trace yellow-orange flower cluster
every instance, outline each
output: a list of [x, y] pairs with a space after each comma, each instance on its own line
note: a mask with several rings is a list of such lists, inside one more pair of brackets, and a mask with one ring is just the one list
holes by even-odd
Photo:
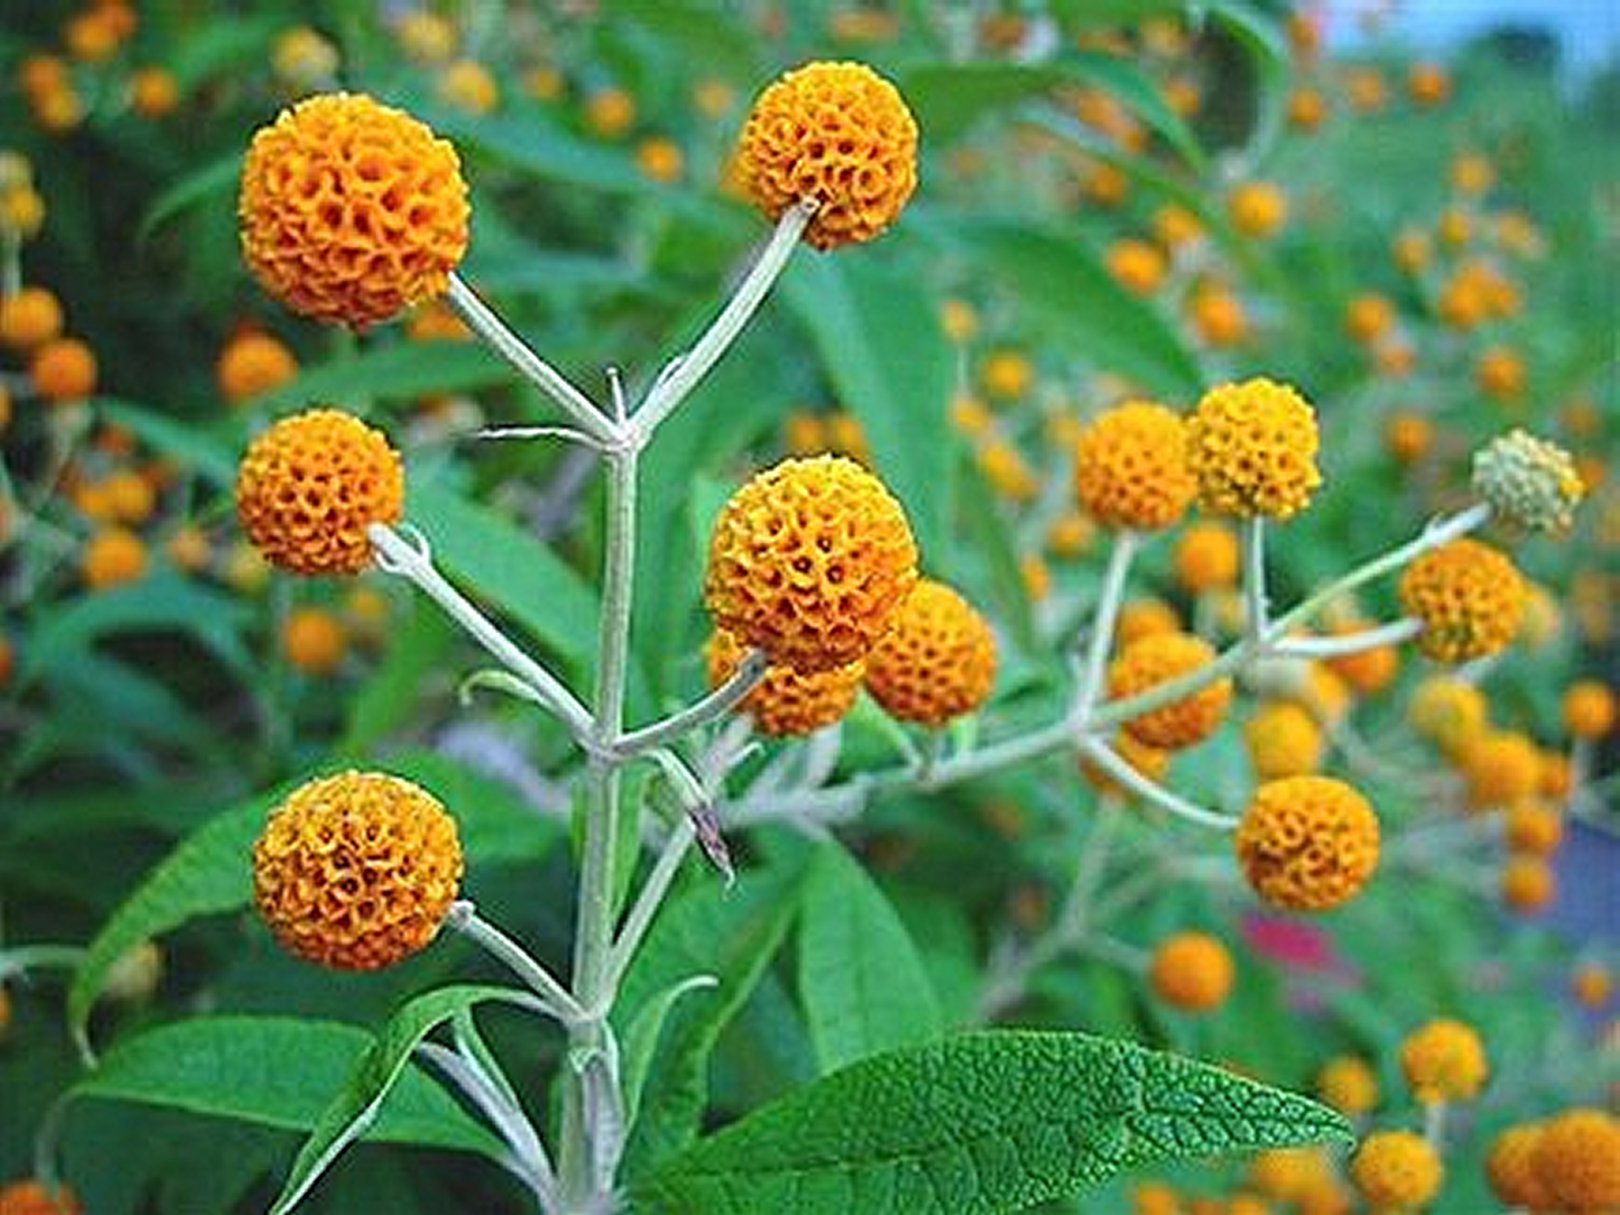
[[52, 1191], [36, 1180], [25, 1179], [9, 1183], [0, 1188], [0, 1215], [83, 1215], [84, 1208], [74, 1191], [64, 1184]]
[[897, 610], [916, 582], [917, 551], [904, 511], [880, 481], [853, 461], [835, 456], [786, 460], [757, 475], [733, 494], [716, 520], [710, 543], [704, 597], [717, 627], [735, 634], [740, 642], [764, 649], [772, 662], [806, 673], [839, 668], [864, 657], [892, 624]]
[[891, 225], [917, 186], [917, 125], [895, 87], [865, 65], [846, 62], [814, 62], [783, 75], [757, 98], [739, 139], [732, 169], [745, 194], [774, 221], [800, 200], [813, 200], [818, 206], [803, 239], [820, 250], [872, 239]]
[[1484, 730], [1464, 745], [1460, 752], [1462, 773], [1466, 781], [1468, 804], [1475, 809], [1508, 806], [1536, 792], [1539, 780], [1541, 761], [1540, 751], [1529, 738], [1519, 732], [1503, 730]]
[[1584, 739], [1600, 739], [1612, 729], [1617, 718], [1616, 696], [1613, 690], [1603, 682], [1595, 679], [1583, 679], [1572, 683], [1566, 690], [1561, 702], [1561, 714], [1564, 725], [1572, 737]]
[[1620, 1209], [1620, 1119], [1600, 1109], [1572, 1109], [1544, 1123], [1533, 1149], [1532, 1162], [1535, 1174], [1550, 1195], [1553, 1208], [1589, 1215]]
[[1230, 992], [1235, 976], [1234, 964], [1228, 951], [1219, 939], [1201, 932], [1188, 931], [1174, 934], [1160, 943], [1151, 960], [1149, 978], [1156, 993], [1173, 1007], [1194, 1012], [1208, 1011], [1220, 1005]]
[[1400, 1047], [1400, 1061], [1406, 1081], [1419, 1101], [1426, 1103], [1471, 1100], [1479, 1093], [1489, 1073], [1489, 1066], [1482, 1040], [1472, 1026], [1454, 1019], [1440, 1018], [1431, 1021], [1406, 1036]]
[[1438, 1152], [1421, 1136], [1408, 1130], [1378, 1131], [1363, 1141], [1350, 1165], [1351, 1179], [1371, 1209], [1379, 1211], [1413, 1210], [1429, 1202], [1439, 1190], [1445, 1174]]
[[1293, 388], [1262, 377], [1240, 383], [1220, 385], [1206, 392], [1187, 424], [1189, 462], [1199, 485], [1200, 498], [1207, 509], [1242, 517], [1267, 516], [1284, 520], [1306, 506], [1321, 480], [1315, 461], [1319, 442], [1315, 415], [1310, 405]]
[[980, 706], [990, 692], [996, 668], [995, 638], [986, 620], [959, 594], [946, 584], [921, 578], [896, 613], [892, 627], [873, 648], [866, 660], [865, 685], [874, 698], [893, 718], [937, 727]]
[[1323, 910], [1342, 903], [1357, 894], [1376, 867], [1379, 851], [1379, 821], [1368, 803], [1357, 791], [1340, 780], [1307, 774], [1261, 784], [1244, 814], [1235, 839], [1236, 854], [1250, 886], [1268, 903], [1292, 910]]
[[1554, 1205], [1551, 1195], [1535, 1171], [1534, 1155], [1542, 1127], [1538, 1122], [1508, 1127], [1497, 1135], [1489, 1148], [1485, 1164], [1486, 1177], [1497, 1198], [1508, 1206], [1536, 1211], [1550, 1210]]
[[1219, 522], [1205, 521], [1191, 524], [1178, 537], [1173, 556], [1174, 571], [1178, 582], [1190, 595], [1232, 586], [1237, 580], [1240, 557], [1238, 541], [1231, 528]]
[[[859, 692], [865, 668], [860, 660], [846, 666], [812, 673], [800, 673], [787, 666], [770, 666], [758, 684], [737, 707], [749, 715], [762, 733], [775, 737], [806, 734], [839, 721], [853, 705]], [[711, 636], [706, 653], [710, 684], [717, 686], [730, 677], [747, 653], [744, 647], [730, 634], [720, 629]]]
[[[1200, 638], [1179, 632], [1149, 634], [1129, 644], [1108, 668], [1108, 693], [1111, 700], [1125, 699], [1195, 671], [1214, 661], [1216, 652]], [[1212, 735], [1224, 719], [1233, 690], [1230, 678], [1221, 678], [1190, 694], [1128, 720], [1122, 729], [1146, 746], [1170, 750], [1186, 748]]]
[[1177, 521], [1195, 496], [1196, 485], [1186, 459], [1186, 425], [1176, 413], [1161, 405], [1137, 400], [1109, 409], [1087, 424], [1076, 446], [1075, 483], [1080, 503], [1097, 522], [1112, 527], [1147, 530], [1163, 528]]
[[1421, 555], [1406, 568], [1399, 582], [1399, 596], [1404, 611], [1424, 625], [1415, 642], [1422, 653], [1441, 662], [1457, 662], [1496, 653], [1509, 645], [1520, 625], [1528, 593], [1524, 579], [1508, 557], [1485, 543], [1462, 537]]
[[456, 150], [418, 120], [363, 95], [329, 94], [304, 100], [255, 133], [243, 168], [238, 208], [244, 259], [264, 289], [294, 310], [310, 316], [362, 326], [387, 319], [414, 303], [442, 294], [467, 245], [469, 206]]
[[372, 547], [365, 528], [372, 523], [390, 523], [401, 517], [405, 479], [400, 459], [383, 435], [351, 415], [332, 409], [316, 409], [278, 421], [251, 444], [239, 467], [236, 491], [238, 517], [251, 540], [271, 563], [298, 574], [357, 573], [371, 561]]
[[1255, 774], [1261, 782], [1316, 772], [1321, 760], [1323, 747], [1322, 731], [1314, 716], [1300, 705], [1290, 701], [1274, 701], [1261, 706], [1244, 726], [1244, 739]]
[[386, 774], [349, 771], [305, 783], [272, 812], [253, 850], [253, 885], [256, 908], [284, 947], [303, 958], [334, 968], [366, 970], [388, 966], [420, 950], [434, 938], [456, 895], [464, 864], [454, 821], [434, 796], [411, 782]]
[[1321, 1100], [1349, 1117], [1358, 1117], [1371, 1111], [1377, 1104], [1379, 1097], [1379, 1086], [1377, 1074], [1365, 1060], [1355, 1056], [1346, 1055], [1332, 1058], [1317, 1072], [1316, 1091]]
[[216, 364], [216, 383], [226, 402], [234, 405], [267, 391], [293, 378], [300, 368], [294, 353], [278, 338], [262, 332], [248, 331], [233, 337], [222, 350]]

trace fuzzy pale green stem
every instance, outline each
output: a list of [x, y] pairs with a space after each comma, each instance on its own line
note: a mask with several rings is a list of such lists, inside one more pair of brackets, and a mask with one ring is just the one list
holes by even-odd
[[634, 445], [644, 445], [659, 425], [672, 413], [738, 336], [784, 270], [816, 208], [814, 202], [806, 199], [785, 211], [779, 219], [771, 238], [722, 312], [690, 351], [666, 368], [629, 422]]
[[466, 937], [513, 972], [538, 996], [546, 1011], [567, 1025], [586, 1018], [586, 1012], [564, 986], [521, 946], [498, 928], [478, 916], [473, 902], [462, 900], [453, 904], [445, 920], [446, 926]]
[[727, 679], [701, 699], [665, 718], [623, 735], [614, 746], [615, 754], [628, 758], [663, 746], [727, 714], [749, 695], [764, 677], [768, 661], [763, 651], [757, 649], [750, 652]]
[[1322, 658], [1352, 655], [1385, 646], [1399, 644], [1414, 637], [1422, 631], [1422, 622], [1409, 616], [1378, 627], [1338, 636], [1282, 638], [1270, 647], [1270, 653], [1281, 657]]
[[652, 870], [637, 896], [611, 949], [608, 964], [609, 973], [615, 988], [625, 974], [663, 899], [695, 839], [695, 830], [690, 817], [684, 816], [675, 825], [666, 839]]
[[1178, 817], [1198, 825], [1224, 831], [1235, 830], [1241, 820], [1234, 817], [1205, 809], [1165, 788], [1141, 773], [1104, 742], [1094, 738], [1085, 738], [1079, 744], [1081, 753], [1102, 768], [1109, 776], [1144, 800]]
[[564, 1097], [561, 1177], [566, 1211], [583, 1213], [604, 1209], [621, 1145], [617, 1115], [604, 1106], [618, 1101], [615, 1055], [606, 1018], [614, 996], [610, 959], [614, 929], [615, 856], [622, 789], [622, 761], [611, 753], [622, 732], [628, 671], [635, 546], [637, 456], [633, 447], [606, 456], [607, 488], [605, 551], [593, 733], [597, 753], [588, 766], [583, 856], [578, 891], [573, 987], [590, 1016], [570, 1032], [571, 1069]]
[[621, 445], [622, 436], [614, 425], [590, 399], [534, 351], [497, 316], [455, 272], [449, 276], [446, 298], [449, 305], [477, 336], [560, 406], [577, 425], [601, 445], [611, 448]]
[[431, 598], [467, 632], [538, 695], [542, 703], [562, 720], [576, 739], [583, 743], [591, 740], [592, 722], [588, 711], [557, 677], [519, 648], [438, 572], [429, 554], [386, 525], [373, 523], [366, 532], [379, 557], [378, 565], [385, 571], [406, 578]]
[[1091, 623], [1089, 640], [1075, 703], [1074, 716], [1083, 717], [1091, 712], [1101, 688], [1129, 569], [1139, 543], [1139, 535], [1132, 531], [1124, 530], [1116, 533]]
[[1245, 521], [1242, 534], [1243, 572], [1243, 591], [1245, 606], [1244, 630], [1251, 647], [1259, 648], [1267, 631], [1268, 604], [1264, 548], [1265, 517], [1257, 516]]

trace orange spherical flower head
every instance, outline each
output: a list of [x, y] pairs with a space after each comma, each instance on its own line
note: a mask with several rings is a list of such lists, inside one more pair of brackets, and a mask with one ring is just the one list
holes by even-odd
[[28, 286], [0, 297], [0, 344], [14, 350], [31, 350], [59, 336], [64, 322], [62, 307], [56, 296], [44, 287]]
[[[864, 664], [859, 660], [844, 667], [804, 674], [784, 666], [772, 666], [737, 708], [750, 716], [760, 732], [773, 737], [804, 735], [839, 721], [855, 703], [864, 673]], [[731, 676], [748, 651], [729, 633], [717, 629], [705, 649], [710, 685], [718, 686]]]
[[48, 401], [59, 402], [79, 400], [95, 392], [98, 375], [97, 360], [91, 348], [84, 342], [76, 338], [60, 337], [45, 342], [35, 350], [29, 366], [29, 377], [36, 392]]
[[310, 675], [326, 675], [335, 671], [341, 664], [348, 648], [348, 636], [342, 624], [330, 611], [316, 607], [303, 607], [289, 613], [282, 627], [281, 639], [283, 653], [292, 666]]
[[1449, 755], [1458, 755], [1486, 726], [1488, 711], [1483, 693], [1473, 684], [1447, 676], [1432, 676], [1417, 686], [1408, 705], [1407, 719], [1416, 732], [1433, 742], [1441, 751]]
[[1413, 1132], [1397, 1130], [1375, 1132], [1364, 1139], [1350, 1165], [1351, 1180], [1369, 1206], [1375, 1210], [1407, 1210], [1423, 1206], [1435, 1197], [1443, 1183], [1444, 1171], [1439, 1155], [1426, 1139]]
[[227, 402], [234, 405], [261, 394], [290, 380], [298, 373], [299, 365], [294, 353], [275, 336], [256, 331], [248, 331], [233, 337], [222, 350], [216, 365], [216, 381], [221, 394]]
[[1499, 888], [1502, 901], [1516, 911], [1527, 914], [1538, 911], [1550, 904], [1556, 895], [1556, 875], [1547, 861], [1541, 857], [1527, 854], [1520, 854], [1508, 857], [1500, 873]]
[[757, 97], [739, 138], [735, 166], [746, 195], [773, 220], [802, 200], [813, 200], [818, 207], [804, 234], [804, 240], [821, 250], [873, 239], [894, 222], [916, 188], [918, 127], [895, 86], [862, 64], [845, 62], [812, 62], [782, 76]]
[[1219, 522], [1205, 521], [1191, 524], [1178, 536], [1173, 555], [1174, 570], [1178, 582], [1185, 591], [1195, 595], [1210, 590], [1234, 585], [1238, 577], [1240, 556], [1237, 537], [1230, 528]]
[[1508, 557], [1486, 544], [1464, 536], [1421, 555], [1405, 569], [1399, 583], [1399, 597], [1404, 612], [1420, 621], [1423, 627], [1415, 641], [1421, 653], [1441, 662], [1459, 662], [1499, 652], [1511, 642], [1520, 626], [1528, 593], [1525, 581]]
[[1087, 425], [1076, 444], [1075, 483], [1080, 504], [1100, 524], [1123, 529], [1158, 530], [1177, 522], [1193, 500], [1197, 488], [1186, 459], [1186, 427], [1181, 417], [1163, 405], [1134, 400], [1102, 412]]
[[1609, 1000], [1614, 990], [1614, 979], [1608, 968], [1597, 962], [1586, 962], [1577, 967], [1571, 980], [1571, 988], [1576, 1000], [1586, 1008], [1595, 1009], [1603, 1007]]
[[1250, 331], [1248, 315], [1241, 300], [1230, 291], [1223, 288], [1206, 286], [1193, 292], [1188, 301], [1191, 321], [1201, 339], [1213, 347], [1230, 347], [1245, 341]]
[[1300, 705], [1289, 701], [1277, 701], [1262, 705], [1244, 726], [1244, 740], [1257, 778], [1262, 781], [1309, 774], [1316, 771], [1321, 761], [1324, 741], [1321, 729], [1313, 715]]
[[1516, 852], [1543, 857], [1549, 856], [1556, 851], [1563, 838], [1563, 817], [1556, 808], [1527, 797], [1509, 806], [1504, 823], [1504, 836], [1509, 848]]
[[390, 318], [412, 304], [441, 295], [467, 247], [469, 204], [455, 149], [410, 115], [356, 94], [325, 94], [301, 101], [255, 134], [243, 168], [238, 208], [244, 259], [265, 290], [299, 313], [360, 327]]
[[1350, 336], [1360, 342], [1371, 343], [1387, 332], [1394, 325], [1395, 313], [1392, 303], [1384, 296], [1370, 292], [1355, 296], [1347, 306], [1345, 316], [1345, 327]]
[[402, 462], [383, 434], [343, 411], [322, 408], [281, 419], [252, 442], [240, 465], [236, 487], [237, 515], [252, 542], [271, 563], [298, 574], [357, 574], [370, 563], [373, 550], [365, 528], [373, 524], [398, 521], [403, 510], [404, 478]]
[[971, 604], [948, 585], [926, 578], [919, 580], [894, 617], [893, 623], [866, 658], [865, 686], [881, 707], [895, 719], [937, 727], [978, 708], [990, 694], [997, 663], [995, 638], [987, 622]]
[[1449, 97], [1451, 88], [1450, 76], [1442, 65], [1430, 62], [1420, 62], [1412, 66], [1408, 76], [1408, 92], [1414, 102], [1420, 106], [1430, 107], [1441, 104]]
[[1400, 1047], [1401, 1066], [1408, 1084], [1420, 1102], [1471, 1100], [1477, 1096], [1489, 1074], [1489, 1067], [1483, 1044], [1477, 1032], [1467, 1024], [1453, 1019], [1440, 1018], [1431, 1021], [1406, 1036]]
[[457, 893], [464, 863], [454, 821], [436, 797], [409, 781], [383, 773], [349, 771], [303, 784], [273, 811], [253, 848], [253, 890], [259, 913], [285, 948], [305, 959], [338, 969], [369, 970], [390, 965], [424, 948], [436, 934]]
[[[1108, 670], [1108, 694], [1112, 701], [1134, 696], [1211, 664], [1217, 655], [1204, 640], [1186, 633], [1177, 632], [1147, 635], [1127, 645]], [[1223, 722], [1232, 694], [1232, 681], [1224, 677], [1188, 695], [1124, 722], [1123, 729], [1138, 741], [1150, 747], [1173, 750], [1189, 747], [1210, 736]]]
[[81, 557], [81, 571], [85, 582], [90, 588], [98, 590], [137, 580], [143, 576], [147, 567], [147, 549], [139, 536], [123, 527], [111, 527], [99, 532], [88, 541]]
[[1263, 239], [1275, 234], [1287, 220], [1288, 204], [1286, 196], [1278, 186], [1269, 182], [1257, 181], [1244, 183], [1235, 188], [1227, 200], [1228, 214], [1234, 226], [1243, 234]]
[[1489, 1147], [1485, 1163], [1486, 1178], [1496, 1197], [1508, 1207], [1539, 1211], [1551, 1210], [1554, 1204], [1550, 1193], [1534, 1170], [1534, 1152], [1540, 1138], [1542, 1123], [1527, 1123], [1508, 1127], [1496, 1136]]
[[1240, 383], [1219, 385], [1205, 393], [1187, 424], [1189, 461], [1205, 508], [1244, 518], [1262, 516], [1285, 520], [1306, 506], [1322, 479], [1315, 463], [1319, 440], [1314, 410], [1295, 389], [1262, 377]]
[[1249, 885], [1268, 903], [1291, 910], [1324, 910], [1343, 903], [1358, 893], [1378, 864], [1380, 825], [1370, 805], [1354, 788], [1334, 778], [1306, 775], [1266, 782], [1259, 787], [1244, 814], [1235, 838], [1236, 853]]
[[1137, 1183], [1132, 1190], [1132, 1202], [1131, 1215], [1183, 1215], [1183, 1209], [1178, 1191], [1168, 1183], [1156, 1180]]
[[1532, 1165], [1535, 1175], [1549, 1193], [1553, 1208], [1583, 1215], [1598, 1215], [1620, 1209], [1620, 1119], [1597, 1108], [1574, 1108], [1544, 1122], [1533, 1150]]
[[1474, 809], [1509, 806], [1534, 794], [1538, 786], [1541, 760], [1539, 748], [1522, 733], [1503, 730], [1484, 730], [1462, 746], [1458, 756], [1467, 788], [1467, 803]]
[[1321, 1100], [1349, 1117], [1356, 1117], [1367, 1114], [1377, 1105], [1379, 1098], [1379, 1084], [1377, 1074], [1366, 1061], [1358, 1057], [1346, 1055], [1330, 1059], [1319, 1071], [1316, 1078], [1316, 1091]]
[[1113, 243], [1107, 251], [1106, 261], [1109, 272], [1124, 288], [1137, 295], [1149, 295], [1157, 289], [1164, 280], [1167, 268], [1164, 256], [1156, 246], [1142, 239], [1128, 238]]
[[1220, 940], [1202, 932], [1180, 932], [1161, 941], [1153, 955], [1148, 976], [1156, 993], [1171, 1006], [1190, 1012], [1209, 1011], [1224, 1002], [1234, 984], [1235, 970], [1231, 955]]
[[772, 662], [804, 673], [834, 669], [863, 658], [895, 621], [895, 614], [917, 580], [917, 549], [902, 507], [875, 476], [847, 457], [824, 456], [785, 460], [759, 474], [733, 494], [717, 518], [711, 538], [704, 598], [718, 628], [734, 633], [740, 642], [764, 649]]
[[49, 1189], [42, 1183], [32, 1179], [12, 1182], [0, 1188], [0, 1215], [83, 1215], [84, 1208], [74, 1191], [65, 1184]]
[[1582, 679], [1573, 683], [1566, 689], [1561, 704], [1561, 713], [1564, 727], [1572, 737], [1584, 739], [1598, 739], [1607, 734], [1614, 726], [1617, 715], [1616, 696], [1614, 690], [1600, 680]]
[[1400, 464], [1409, 465], [1419, 461], [1430, 449], [1433, 442], [1433, 427], [1429, 420], [1421, 415], [1408, 412], [1400, 412], [1390, 416], [1385, 423], [1383, 434], [1385, 450]]

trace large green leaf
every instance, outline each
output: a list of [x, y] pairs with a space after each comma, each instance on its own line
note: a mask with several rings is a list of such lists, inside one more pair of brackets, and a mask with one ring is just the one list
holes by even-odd
[[835, 842], [822, 848], [809, 872], [799, 927], [798, 975], [800, 998], [820, 1067], [825, 1072], [883, 1051], [922, 1044], [936, 1039], [943, 1030], [937, 998], [910, 936], [888, 899], [860, 866]]
[[442, 569], [495, 604], [583, 672], [592, 669], [600, 601], [592, 588], [553, 552], [504, 516], [467, 500], [444, 485], [431, 481], [413, 481], [408, 490], [407, 515], [425, 534]]
[[136, 242], [143, 242], [160, 226], [185, 211], [204, 204], [230, 206], [226, 199], [235, 194], [239, 180], [243, 158], [243, 152], [233, 152], [220, 159], [209, 163], [171, 184], [150, 204], [135, 233]]
[[484, 986], [456, 986], [434, 990], [407, 1002], [391, 1016], [356, 1062], [341, 1089], [321, 1113], [271, 1208], [271, 1215], [280, 1215], [293, 1209], [347, 1146], [360, 1138], [379, 1122], [392, 1095], [411, 1073], [408, 1069], [412, 1052], [436, 1026], [481, 1003], [496, 1001], [533, 1008], [536, 1004], [531, 994], [513, 989]]
[[843, 406], [853, 412], [863, 425], [879, 473], [904, 505], [927, 566], [930, 560], [941, 561], [948, 548], [948, 525], [954, 473], [950, 444], [939, 440], [948, 430], [948, 404], [954, 377], [954, 357], [940, 327], [934, 301], [911, 279], [866, 258], [800, 257], [782, 280], [786, 298], [811, 337]]
[[1044, 329], [1050, 339], [1099, 364], [1138, 380], [1147, 389], [1178, 400], [1195, 395], [1202, 389], [1198, 365], [1163, 318], [1148, 304], [1123, 290], [1077, 239], [1002, 221], [965, 224], [963, 233], [971, 256], [1023, 306], [1029, 320]]
[[137, 631], [171, 630], [192, 635], [230, 669], [244, 672], [256, 666], [239, 636], [252, 612], [238, 597], [166, 572], [158, 573], [72, 601], [43, 615], [23, 655], [17, 679], [24, 685], [56, 665], [72, 662], [81, 652], [102, 637]]
[[90, 1012], [113, 962], [141, 941], [171, 929], [195, 917], [232, 911], [246, 904], [250, 896], [250, 849], [278, 793], [269, 793], [215, 817], [183, 841], [120, 906], [89, 945], [69, 990], [66, 1009], [69, 1028], [83, 1049], [88, 1047], [86, 1029]]
[[495, 354], [479, 343], [433, 341], [429, 342], [401, 342], [362, 351], [352, 356], [308, 367], [291, 380], [251, 400], [254, 406], [274, 412], [316, 404], [333, 404], [361, 412], [367, 403], [378, 399], [411, 399], [425, 394], [475, 390], [512, 381], [512, 371]]
[[640, 1210], [658, 1215], [742, 1215], [790, 1209], [798, 1215], [991, 1215], [1057, 1199], [1142, 1164], [1328, 1140], [1350, 1140], [1350, 1127], [1340, 1115], [1310, 1100], [1195, 1061], [1089, 1035], [1027, 1031], [989, 1031], [865, 1060], [776, 1101], [666, 1162], [634, 1189]]
[[218, 433], [223, 429], [238, 430], [236, 418], [227, 419], [224, 425], [200, 426], [193, 420], [181, 421], [159, 412], [155, 407], [98, 396], [94, 402], [97, 412], [105, 419], [123, 426], [156, 451], [176, 459], [187, 472], [195, 473], [221, 486], [231, 486], [235, 481], [240, 443], [234, 436], [227, 441]]
[[[364, 1030], [345, 1024], [290, 1017], [231, 1016], [195, 1017], [125, 1038], [70, 1090], [70, 1096], [132, 1101], [241, 1120], [286, 1130], [309, 1131], [317, 1125], [333, 1092], [342, 1087], [372, 1040]], [[366, 1135], [373, 1140], [469, 1150], [500, 1160], [505, 1152], [498, 1139], [477, 1123], [436, 1083], [412, 1066], [399, 1077], [392, 1097]]]
[[785, 934], [799, 903], [802, 879], [798, 872], [770, 870], [742, 875], [731, 889], [706, 876], [701, 884], [666, 904], [626, 977], [614, 1018], [619, 1027], [636, 1026], [642, 1014], [684, 981], [702, 973], [716, 978], [714, 990], [693, 991], [667, 1011], [640, 1094], [637, 1118], [626, 1155], [626, 1173], [642, 1171], [695, 1139], [707, 1100], [709, 1057], [723, 1028], [745, 1001]]
[[409, 720], [419, 705], [419, 689], [443, 660], [455, 635], [454, 627], [436, 605], [418, 597], [404, 610], [405, 616], [393, 630], [382, 661], [348, 702], [342, 750], [352, 753], [363, 752]]

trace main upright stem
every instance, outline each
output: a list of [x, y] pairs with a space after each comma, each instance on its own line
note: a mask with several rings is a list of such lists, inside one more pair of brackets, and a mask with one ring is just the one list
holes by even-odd
[[612, 1180], [622, 1146], [616, 1053], [606, 1021], [613, 999], [610, 959], [614, 925], [615, 862], [624, 760], [611, 753], [623, 729], [629, 658], [630, 625], [635, 552], [637, 451], [617, 450], [606, 455], [606, 540], [593, 726], [598, 753], [589, 761], [572, 989], [588, 1016], [570, 1034], [571, 1068], [567, 1075], [560, 1168], [565, 1211], [570, 1215], [600, 1215], [610, 1209]]

